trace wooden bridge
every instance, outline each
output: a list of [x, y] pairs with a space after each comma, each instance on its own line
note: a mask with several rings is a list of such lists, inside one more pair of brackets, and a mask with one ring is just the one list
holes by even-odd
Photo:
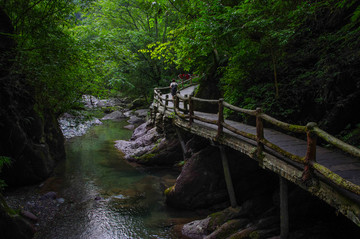
[[[231, 105], [222, 99], [216, 100], [201, 99], [193, 96], [194, 87], [191, 82], [187, 82], [188, 86], [184, 87], [184, 83], [180, 91], [173, 100], [169, 94], [169, 87], [154, 88], [154, 98], [151, 117], [155, 117], [157, 112], [173, 118], [174, 125], [184, 130], [211, 140], [218, 145], [225, 145], [241, 152], [258, 161], [260, 167], [271, 171], [280, 175], [281, 213], [282, 234], [287, 235], [287, 187], [286, 180], [290, 181], [313, 194], [335, 208], [360, 227], [360, 149], [345, 143], [322, 130], [314, 123], [309, 123], [305, 126], [295, 125], [282, 122], [262, 112], [260, 108], [253, 110], [244, 109]], [[224, 108], [243, 114], [248, 117], [255, 117], [256, 127], [239, 122], [224, 119]], [[214, 105], [218, 110], [217, 114], [208, 113], [197, 111], [194, 106], [196, 101]], [[235, 205], [231, 179], [228, 175], [227, 183], [231, 204]], [[317, 138], [334, 146], [334, 150], [327, 149], [317, 145]], [[304, 136], [305, 141], [287, 134], [287, 132]], [[273, 128], [279, 128], [283, 133], [264, 127], [265, 122]]]

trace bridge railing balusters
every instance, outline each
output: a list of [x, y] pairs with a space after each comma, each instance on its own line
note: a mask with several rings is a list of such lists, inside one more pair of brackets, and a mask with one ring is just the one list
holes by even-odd
[[164, 111], [164, 114], [166, 112], [168, 105], [169, 96], [168, 93], [165, 97]]
[[312, 168], [313, 162], [316, 162], [316, 146], [317, 136], [315, 132], [313, 130], [315, 126], [316, 128], [316, 123], [311, 122], [307, 124], [306, 128], [307, 142], [307, 149], [305, 158], [304, 163], [304, 171], [302, 176], [302, 180], [305, 181], [309, 179], [310, 179], [313, 170]]
[[177, 115], [177, 111], [179, 108], [179, 98], [177, 94], [173, 97], [175, 97], [174, 110], [175, 115]]
[[257, 157], [260, 163], [262, 158], [262, 153], [264, 150], [264, 145], [262, 142], [264, 139], [264, 129], [262, 120], [261, 116], [262, 112], [262, 109], [261, 108], [257, 108], [256, 111], [256, 130], [257, 148]]
[[191, 125], [193, 123], [194, 117], [194, 106], [193, 102], [192, 97], [193, 96], [189, 95], [189, 124]]
[[223, 104], [224, 100], [222, 97], [220, 100], [219, 98], [218, 105], [218, 118], [217, 125], [218, 127], [217, 134], [216, 138], [219, 138], [221, 135], [223, 131], [224, 115], [224, 106]]
[[183, 102], [184, 106], [184, 114], [188, 114], [188, 95], [187, 94], [183, 95], [185, 96], [185, 98]]

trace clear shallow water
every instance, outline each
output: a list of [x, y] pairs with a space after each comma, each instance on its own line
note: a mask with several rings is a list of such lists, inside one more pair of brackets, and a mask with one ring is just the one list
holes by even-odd
[[[61, 205], [60, 213], [46, 227], [37, 234], [35, 238], [105, 238], [180, 238], [178, 234], [171, 229], [172, 225], [191, 221], [189, 213], [170, 210], [164, 203], [165, 199], [163, 193], [165, 187], [171, 185], [174, 181], [176, 176], [175, 172], [160, 171], [151, 175], [138, 170], [123, 160], [121, 154], [114, 146], [114, 140], [131, 138], [132, 132], [123, 128], [126, 122], [116, 122], [108, 121], [101, 125], [93, 127], [86, 135], [69, 140], [66, 145], [67, 160], [57, 167], [55, 176], [47, 182], [44, 190], [58, 192], [58, 196], [65, 198], [65, 203]], [[94, 198], [101, 198], [99, 201]]]

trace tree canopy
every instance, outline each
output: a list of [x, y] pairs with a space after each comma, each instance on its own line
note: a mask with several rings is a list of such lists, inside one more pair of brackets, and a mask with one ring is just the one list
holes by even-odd
[[[227, 102], [246, 108], [260, 107], [278, 117], [301, 123], [316, 121], [337, 132], [346, 128], [359, 129], [359, 121], [343, 114], [359, 96], [359, 29], [360, 3], [354, 0], [281, 1], [277, 0], [99, 0], [27, 0], [11, 1], [1, 0], [0, 6], [9, 15], [15, 29], [14, 37], [17, 42], [17, 53], [13, 71], [25, 75], [34, 87], [39, 106], [50, 108], [60, 114], [77, 105], [82, 94], [102, 95], [115, 94], [142, 96], [150, 102], [153, 87], [166, 85], [180, 73], [195, 73], [204, 77], [202, 85], [214, 81], [217, 89]], [[209, 74], [210, 69], [220, 73], [218, 79], [213, 79]], [[339, 122], [339, 117], [346, 118]]]

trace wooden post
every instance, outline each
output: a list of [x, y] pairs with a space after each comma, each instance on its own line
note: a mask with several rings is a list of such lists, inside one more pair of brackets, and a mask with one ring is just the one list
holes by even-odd
[[221, 145], [219, 145], [220, 152], [222, 160], [223, 167], [226, 185], [230, 200], [231, 206], [231, 207], [235, 208], [237, 205], [235, 194], [231, 177], [228, 161], [224, 147]]
[[175, 97], [175, 101], [174, 108], [175, 116], [177, 113], [178, 108], [179, 110], [179, 99], [176, 93]]
[[158, 99], [157, 90], [154, 90], [155, 98], [154, 111], [153, 115], [154, 119], [153, 120], [155, 126], [156, 120], [156, 115], [158, 111]]
[[178, 128], [176, 127], [175, 126], [176, 133], [180, 142], [181, 147], [183, 152], [183, 158], [185, 161], [185, 157], [186, 149], [184, 141]]
[[165, 114], [168, 104], [169, 95], [167, 94], [165, 97], [164, 111], [164, 115]]
[[155, 126], [156, 126], [156, 117], [158, 110], [158, 109], [157, 105], [154, 105], [154, 112], [153, 117], [154, 117], [153, 121]]
[[187, 102], [188, 95], [184, 95], [185, 99], [183, 102], [184, 106], [184, 114], [188, 114], [188, 100]]
[[264, 131], [263, 124], [261, 116], [262, 111], [261, 108], [257, 108], [256, 111], [256, 124], [257, 142], [257, 157], [259, 161], [259, 164], [262, 165], [262, 153], [264, 149], [264, 146], [261, 140], [264, 139]]
[[158, 104], [158, 108], [160, 111], [160, 107], [162, 102], [162, 94], [160, 91], [158, 97], [159, 97], [158, 101], [159, 99]]
[[[153, 115], [154, 107], [155, 107], [153, 103], [153, 108], [151, 109], [150, 110], [150, 121], [152, 121], [153, 117]], [[151, 123], [152, 123], [153, 122], [151, 122]]]
[[191, 125], [193, 122], [194, 111], [192, 97], [190, 94], [189, 99], [189, 124]]
[[289, 230], [289, 224], [288, 205], [288, 189], [287, 180], [281, 176], [279, 174], [280, 186], [280, 238], [282, 239], [286, 239], [288, 238]]
[[302, 180], [305, 181], [309, 180], [311, 176], [312, 172], [312, 170], [311, 166], [312, 162], [316, 162], [316, 147], [317, 137], [315, 133], [313, 132], [313, 128], [317, 126], [317, 124], [313, 122], [311, 122], [306, 125], [307, 135], [307, 150], [305, 158], [305, 162], [304, 171], [302, 176]]
[[223, 110], [224, 106], [223, 108], [223, 103], [224, 99], [222, 97], [220, 100], [219, 98], [218, 107], [218, 119], [217, 123], [218, 129], [216, 138], [218, 139], [221, 135], [223, 131], [223, 125], [224, 119]]

